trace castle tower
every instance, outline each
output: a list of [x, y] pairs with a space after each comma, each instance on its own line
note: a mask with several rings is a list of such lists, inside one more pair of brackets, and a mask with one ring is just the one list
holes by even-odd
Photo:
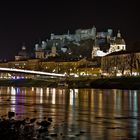
[[38, 45], [40, 44], [36, 44], [35, 47], [35, 58], [40, 59], [44, 59], [45, 57], [45, 53], [43, 49], [41, 49], [43, 48]]
[[92, 38], [93, 39], [95, 39], [96, 35], [96, 27], [94, 25], [91, 30]]
[[44, 41], [42, 41], [41, 44], [41, 46], [43, 50], [46, 49], [47, 43]]
[[35, 58], [40, 59], [44, 59], [45, 57], [44, 58], [45, 54], [43, 50], [37, 50], [39, 51], [35, 51]]
[[54, 57], [58, 54], [57, 53], [56, 47], [54, 42], [52, 48], [51, 52], [51, 56]]
[[70, 35], [70, 31], [68, 29], [67, 35], [69, 36]]
[[113, 30], [111, 29], [109, 29], [107, 30], [108, 36], [112, 37], [113, 35]]

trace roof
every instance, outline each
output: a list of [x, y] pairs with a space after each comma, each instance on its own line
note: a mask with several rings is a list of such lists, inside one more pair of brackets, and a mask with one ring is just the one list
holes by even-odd
[[19, 51], [18, 55], [21, 56], [26, 56], [24, 57], [28, 56], [28, 52], [27, 54], [26, 50], [23, 50]]
[[116, 44], [121, 44], [125, 45], [125, 42], [123, 38], [119, 38], [117, 37], [115, 41]]
[[111, 44], [112, 44], [125, 45], [125, 43], [124, 39], [120, 37], [116, 37], [116, 39], [115, 40], [111, 40], [110, 43]]
[[104, 57], [116, 55], [129, 54], [136, 53], [140, 53], [140, 51], [130, 51], [123, 50], [119, 51], [113, 52], [105, 56]]

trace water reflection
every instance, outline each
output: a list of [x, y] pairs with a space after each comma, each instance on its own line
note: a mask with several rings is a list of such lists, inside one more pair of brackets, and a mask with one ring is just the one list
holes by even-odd
[[[138, 139], [140, 138], [138, 130], [140, 128], [139, 123], [139, 116], [140, 110], [139, 112], [140, 100], [140, 91], [136, 90], [118, 90], [114, 89], [110, 90], [90, 89], [63, 89], [43, 87], [42, 88], [36, 87], [27, 88], [23, 87], [22, 88], [16, 87], [0, 87], [0, 115], [5, 115], [9, 111], [13, 111], [17, 113], [16, 118], [35, 117], [35, 116], [39, 119], [45, 116], [49, 116], [53, 118], [53, 128], [51, 128], [51, 132], [63, 133], [66, 135], [65, 140], [70, 139], [70, 136], [73, 136], [73, 139], [91, 140], [98, 139], [108, 139], [112, 140], [116, 139]], [[86, 132], [77, 137], [75, 134], [79, 133], [81, 131]]]
[[16, 107], [15, 108], [16, 101], [16, 89], [13, 87], [11, 87], [11, 105], [12, 103], [11, 107], [11, 111], [14, 111], [15, 113]]
[[56, 89], [54, 87], [52, 90], [52, 104], [55, 104], [56, 102]]

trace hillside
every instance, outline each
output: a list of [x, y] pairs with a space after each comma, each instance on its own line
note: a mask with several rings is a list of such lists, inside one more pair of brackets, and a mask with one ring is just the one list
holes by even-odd
[[72, 53], [71, 55], [74, 56], [79, 56], [84, 57], [91, 58], [92, 49], [93, 49], [94, 40], [89, 39], [89, 40], [80, 41], [79, 44], [80, 45], [73, 44], [75, 43], [71, 43], [68, 45], [68, 49], [69, 47]]

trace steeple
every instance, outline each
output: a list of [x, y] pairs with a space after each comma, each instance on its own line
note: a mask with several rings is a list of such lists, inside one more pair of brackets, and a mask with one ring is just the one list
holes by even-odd
[[71, 34], [70, 33], [70, 31], [68, 29], [67, 35]]
[[118, 31], [117, 36], [117, 38], [121, 38], [121, 34], [119, 29]]
[[22, 44], [22, 50], [26, 50], [25, 43], [24, 41]]

